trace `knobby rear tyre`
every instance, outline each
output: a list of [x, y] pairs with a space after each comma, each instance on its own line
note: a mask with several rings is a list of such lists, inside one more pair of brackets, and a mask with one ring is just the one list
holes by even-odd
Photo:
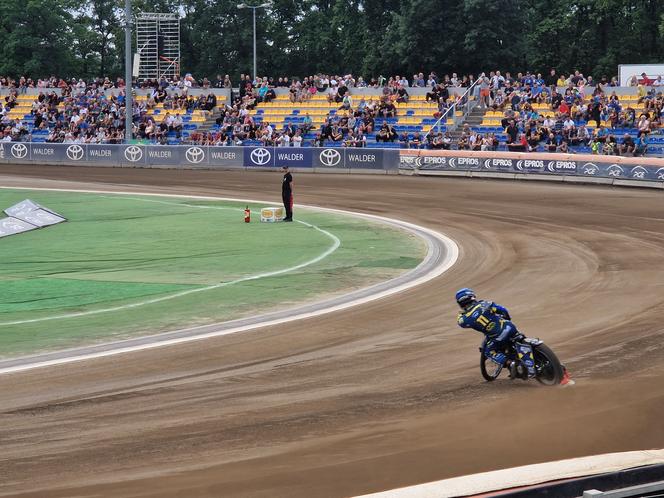
[[533, 348], [533, 352], [535, 360], [536, 370], [536, 378], [541, 384], [549, 386], [558, 385], [562, 381], [564, 373], [563, 366], [553, 351], [543, 343]]

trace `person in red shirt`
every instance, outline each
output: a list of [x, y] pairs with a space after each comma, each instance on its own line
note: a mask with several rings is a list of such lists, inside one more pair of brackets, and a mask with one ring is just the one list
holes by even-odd
[[569, 107], [565, 101], [562, 101], [557, 111], [563, 114], [569, 114]]

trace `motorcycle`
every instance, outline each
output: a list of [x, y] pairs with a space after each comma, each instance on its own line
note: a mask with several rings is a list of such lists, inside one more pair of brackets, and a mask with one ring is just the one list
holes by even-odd
[[481, 353], [480, 368], [482, 375], [486, 381], [494, 381], [506, 366], [509, 366], [511, 379], [518, 378], [524, 380], [534, 378], [543, 385], [551, 386], [561, 384], [567, 375], [565, 368], [552, 350], [539, 339], [526, 337], [522, 334], [517, 334], [505, 347], [503, 352], [507, 360], [503, 363], [496, 362], [487, 348], [488, 337], [486, 337], [479, 349]]

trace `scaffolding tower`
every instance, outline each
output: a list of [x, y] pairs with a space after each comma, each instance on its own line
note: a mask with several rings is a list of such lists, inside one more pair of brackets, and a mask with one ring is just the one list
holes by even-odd
[[136, 19], [137, 50], [140, 60], [138, 75], [139, 80], [154, 79], [159, 79], [163, 76], [169, 79], [179, 79], [180, 75], [180, 23], [178, 14], [164, 13], [139, 13]]

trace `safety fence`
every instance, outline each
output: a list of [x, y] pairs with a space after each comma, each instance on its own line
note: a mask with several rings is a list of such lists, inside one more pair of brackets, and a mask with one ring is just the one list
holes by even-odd
[[[567, 181], [605, 183], [642, 182], [644, 186], [659, 186], [664, 188], [664, 159], [645, 157], [628, 157], [597, 155], [495, 152], [408, 150], [402, 150], [400, 154], [400, 172], [423, 175], [451, 175], [517, 178], [531, 178]], [[651, 182], [657, 185], [644, 185]]]
[[2, 143], [0, 147], [0, 162], [11, 163], [105, 166], [221, 169], [270, 169], [287, 165], [291, 168], [347, 172], [356, 171], [397, 173], [399, 164], [399, 150], [347, 148], [269, 147], [162, 146], [134, 145], [19, 143]]
[[632, 184], [664, 188], [664, 159], [647, 157], [627, 157], [596, 155], [494, 152], [340, 148], [280, 147], [153, 146], [149, 145], [71, 144], [20, 143], [0, 143], [0, 163], [52, 165], [200, 169], [273, 169], [287, 165], [298, 170], [318, 172], [336, 172], [395, 173], [425, 175], [454, 175], [486, 177], [526, 178], [593, 183]]

